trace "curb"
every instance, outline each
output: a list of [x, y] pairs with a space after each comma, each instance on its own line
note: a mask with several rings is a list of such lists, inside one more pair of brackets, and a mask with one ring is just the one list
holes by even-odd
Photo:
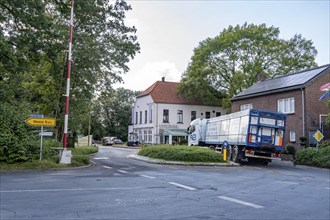
[[166, 165], [175, 165], [194, 166], [216, 166], [223, 167], [236, 166], [240, 166], [240, 164], [232, 162], [218, 163], [213, 163], [195, 162], [187, 162], [173, 161], [169, 161], [158, 159], [151, 158], [137, 155], [128, 155], [127, 158], [145, 162], [150, 163]]

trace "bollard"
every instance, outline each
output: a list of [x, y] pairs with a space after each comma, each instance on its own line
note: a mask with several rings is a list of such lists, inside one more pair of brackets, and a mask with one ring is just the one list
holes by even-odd
[[223, 160], [226, 161], [227, 159], [227, 148], [223, 148]]

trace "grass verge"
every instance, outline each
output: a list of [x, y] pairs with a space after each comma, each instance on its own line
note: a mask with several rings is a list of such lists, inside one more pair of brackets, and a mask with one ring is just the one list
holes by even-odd
[[142, 149], [138, 152], [138, 155], [158, 159], [166, 160], [171, 161], [194, 162], [207, 162], [216, 163], [223, 162], [223, 155], [216, 152], [210, 149], [206, 148], [197, 147], [179, 146], [157, 145], [159, 146], [149, 146]]
[[42, 170], [52, 168], [60, 168], [73, 167], [87, 165], [89, 164], [89, 155], [98, 152], [98, 147], [92, 146], [87, 146], [85, 147], [77, 147], [72, 149], [68, 149], [72, 152], [71, 164], [64, 165], [66, 164], [59, 164], [59, 155], [49, 158], [39, 161], [41, 160], [36, 160], [18, 163], [10, 164], [5, 163], [1, 162], [0, 165], [0, 171], [24, 170]]

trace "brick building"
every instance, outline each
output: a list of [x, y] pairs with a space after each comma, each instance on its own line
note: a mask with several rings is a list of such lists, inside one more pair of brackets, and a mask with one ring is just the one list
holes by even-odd
[[315, 68], [292, 74], [290, 74], [258, 82], [237, 95], [232, 100], [232, 112], [234, 112], [250, 108], [261, 109], [266, 109], [287, 113], [287, 121], [285, 143], [291, 143], [295, 145], [297, 149], [301, 148], [299, 138], [303, 136], [307, 138], [307, 144], [312, 146], [316, 144], [316, 140], [313, 138], [313, 134], [319, 129], [323, 132], [325, 139], [330, 139], [330, 127], [324, 124], [326, 116], [329, 112], [327, 105], [328, 98], [320, 101], [320, 98], [324, 92], [320, 91], [320, 87], [330, 81], [330, 64]]

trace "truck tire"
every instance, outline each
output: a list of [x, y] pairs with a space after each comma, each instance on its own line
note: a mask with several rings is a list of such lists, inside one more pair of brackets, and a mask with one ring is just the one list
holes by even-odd
[[229, 145], [227, 148], [227, 161], [232, 161], [232, 156], [233, 150], [232, 146]]
[[241, 152], [239, 147], [235, 145], [232, 149], [232, 161], [235, 163], [240, 163], [241, 161]]

